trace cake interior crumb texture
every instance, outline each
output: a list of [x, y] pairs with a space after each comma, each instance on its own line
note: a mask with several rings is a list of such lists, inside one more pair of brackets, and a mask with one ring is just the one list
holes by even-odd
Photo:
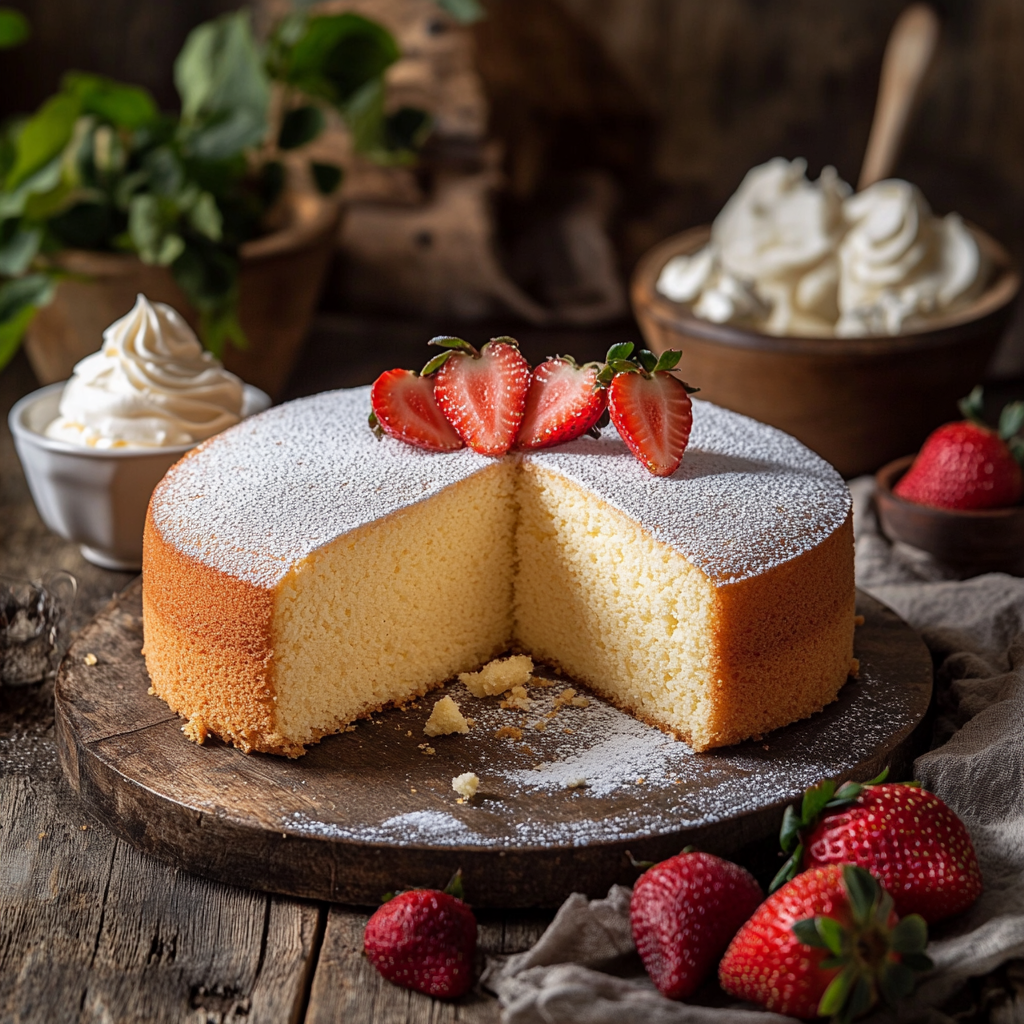
[[470, 727], [467, 721], [463, 716], [457, 703], [449, 696], [445, 696], [436, 702], [428, 719], [424, 726], [424, 732], [428, 737], [433, 737], [458, 733], [468, 733]]
[[[627, 711], [703, 750], [736, 742], [810, 715], [834, 700], [852, 664], [854, 619], [853, 552], [849, 493], [833, 469], [790, 437], [742, 417], [697, 401], [691, 447], [678, 474], [662, 480], [648, 476], [613, 432], [538, 454], [492, 460], [469, 451], [432, 456], [387, 438], [377, 443], [366, 428], [367, 388], [293, 402], [217, 436], [178, 463], [155, 491], [147, 521], [144, 560], [145, 655], [155, 690], [175, 710], [242, 749], [299, 756], [310, 743], [388, 705], [407, 702], [461, 673], [473, 673], [510, 646], [558, 668]], [[483, 696], [527, 684], [534, 662], [519, 654], [462, 681]]]

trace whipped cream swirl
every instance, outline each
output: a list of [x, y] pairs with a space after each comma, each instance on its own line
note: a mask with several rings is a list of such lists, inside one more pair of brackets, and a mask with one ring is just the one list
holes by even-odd
[[195, 444], [241, 421], [243, 383], [202, 347], [191, 328], [175, 310], [164, 303], [152, 303], [140, 293], [132, 310], [104, 331], [102, 348], [78, 363], [62, 394], [58, 417], [45, 430], [46, 437], [100, 449], [165, 447]]
[[664, 267], [655, 287], [672, 301], [693, 303], [694, 314], [713, 322], [737, 322], [774, 335], [845, 336], [893, 334], [976, 297], [986, 282], [988, 269], [975, 238], [955, 213], [941, 219], [934, 216], [919, 189], [905, 181], [882, 181], [857, 194], [827, 166], [816, 183], [806, 179], [806, 161], [777, 158], [751, 170], [714, 222], [710, 243], [696, 253], [673, 258]]
[[900, 333], [906, 322], [942, 312], [976, 295], [985, 279], [986, 268], [977, 242], [957, 213], [937, 219], [919, 189], [904, 180], [882, 180], [849, 199], [844, 210], [850, 227], [838, 251], [841, 268], [838, 296], [840, 314], [835, 333], [840, 336]]

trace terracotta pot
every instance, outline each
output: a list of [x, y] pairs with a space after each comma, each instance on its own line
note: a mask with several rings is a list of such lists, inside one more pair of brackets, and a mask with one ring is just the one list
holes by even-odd
[[[226, 366], [245, 380], [276, 398], [282, 390], [301, 349], [334, 248], [339, 216], [338, 204], [314, 194], [291, 194], [287, 200], [288, 224], [284, 228], [245, 244], [241, 249], [240, 319], [250, 345], [245, 351], [228, 346], [223, 357]], [[135, 256], [68, 249], [57, 258], [61, 267], [76, 276], [59, 281], [53, 303], [39, 311], [29, 328], [24, 342], [28, 358], [41, 384], [68, 379], [76, 362], [101, 347], [103, 330], [131, 309], [139, 292], [175, 307], [197, 329], [199, 314], [189, 304], [167, 268], [145, 265]]]
[[682, 350], [680, 369], [685, 380], [701, 389], [700, 397], [773, 425], [789, 433], [819, 453], [847, 477], [867, 473], [906, 452], [916, 450], [930, 431], [942, 423], [957, 417], [956, 401], [980, 380], [1009, 321], [1021, 279], [1004, 247], [975, 228], [979, 243], [995, 268], [991, 284], [977, 300], [953, 315], [934, 319], [926, 329], [894, 336], [862, 338], [813, 338], [773, 336], [727, 324], [717, 324], [695, 317], [688, 306], [671, 301], [656, 291], [655, 283], [666, 262], [676, 255], [694, 252], [707, 242], [711, 228], [705, 225], [670, 238], [647, 253], [638, 264], [632, 283], [632, 305], [649, 348], [658, 353], [670, 348]]

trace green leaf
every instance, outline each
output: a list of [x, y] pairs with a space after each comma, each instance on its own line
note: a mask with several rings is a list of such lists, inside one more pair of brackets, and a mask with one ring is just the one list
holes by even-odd
[[445, 351], [435, 356], [428, 361], [420, 372], [420, 376], [427, 377], [439, 370], [444, 364], [454, 353], [453, 351]]
[[185, 243], [176, 230], [176, 213], [167, 201], [161, 202], [158, 197], [147, 193], [134, 195], [129, 206], [128, 232], [134, 247], [142, 261], [146, 263], [166, 266], [174, 262], [184, 251]]
[[667, 350], [661, 354], [655, 367], [653, 372], [660, 372], [669, 371], [675, 368], [678, 364], [681, 358], [682, 352], [678, 350]]
[[437, 5], [462, 24], [472, 24], [484, 18], [486, 13], [478, 0], [436, 0]]
[[851, 989], [856, 979], [856, 971], [851, 964], [835, 977], [824, 992], [818, 1006], [817, 1011], [819, 1016], [830, 1017], [838, 1014], [846, 1004]]
[[0, 218], [16, 217], [22, 215], [29, 200], [35, 195], [48, 193], [61, 186], [62, 170], [62, 161], [59, 155], [49, 163], [34, 173], [13, 190], [0, 189]]
[[378, 420], [374, 412], [371, 411], [368, 417], [368, 425], [378, 441], [382, 439], [385, 433]]
[[606, 362], [630, 359], [635, 347], [633, 343], [626, 342], [613, 345], [609, 349], [606, 356]]
[[428, 345], [466, 352], [474, 356], [478, 355], [477, 351], [474, 347], [464, 340], [456, 337], [448, 336], [438, 336], [428, 340]]
[[804, 825], [808, 827], [815, 822], [835, 793], [836, 785], [835, 780], [827, 779], [805, 791], [802, 802], [801, 815]]
[[8, 49], [19, 45], [27, 40], [31, 33], [29, 22], [21, 12], [11, 8], [0, 7], [0, 49]]
[[984, 409], [984, 393], [982, 385], [976, 385], [967, 396], [958, 401], [958, 408], [965, 419], [978, 423], [983, 423]]
[[878, 978], [879, 989], [886, 1004], [894, 1009], [898, 1001], [911, 993], [914, 989], [916, 981], [913, 970], [900, 963], [890, 962], [883, 965]]
[[208, 192], [202, 192], [189, 210], [187, 215], [189, 223], [198, 232], [213, 241], [220, 241], [222, 237], [223, 227], [222, 215], [212, 194]]
[[885, 782], [889, 775], [890, 768], [887, 765], [877, 776], [862, 784], [865, 786], [870, 786], [879, 785]]
[[7, 281], [0, 285], [0, 370], [8, 363], [19, 347], [24, 334], [37, 310], [51, 301], [55, 290], [53, 279], [44, 274], [34, 274]]
[[636, 359], [640, 364], [648, 373], [652, 372], [657, 364], [658, 359], [653, 353], [648, 350], [644, 349], [636, 353]]
[[192, 155], [206, 160], [224, 160], [260, 143], [266, 135], [270, 92], [269, 81], [253, 37], [248, 12], [241, 10], [200, 25], [190, 33], [174, 67], [175, 83], [182, 101], [182, 142]]
[[72, 139], [75, 123], [80, 112], [80, 103], [76, 97], [63, 94], [58, 94], [47, 101], [21, 128], [15, 140], [15, 162], [4, 183], [5, 191], [12, 191], [56, 157]]
[[384, 127], [384, 111], [385, 89], [382, 79], [374, 79], [357, 92], [345, 107], [345, 119], [351, 132], [354, 147], [358, 152], [377, 155], [385, 153]]
[[12, 221], [4, 223], [0, 239], [0, 276], [17, 277], [24, 273], [35, 256], [39, 248], [43, 233], [40, 227], [31, 227]]
[[918, 953], [923, 952], [927, 944], [927, 924], [919, 914], [910, 914], [900, 920], [892, 930], [890, 936], [890, 945], [893, 950], [899, 953]]
[[606, 363], [611, 369], [617, 373], [624, 373], [637, 372], [638, 368], [636, 364], [630, 361], [611, 359]]
[[217, 357], [221, 358], [228, 343], [240, 350], [248, 349], [248, 340], [237, 317], [237, 309], [230, 307], [216, 312], [200, 314], [200, 334], [206, 348]]
[[324, 127], [324, 114], [318, 106], [307, 105], [289, 111], [284, 115], [278, 137], [278, 148], [285, 150], [297, 148], [308, 143], [318, 136]]
[[425, 141], [433, 126], [433, 120], [427, 112], [417, 108], [405, 106], [385, 118], [383, 127], [384, 145], [387, 150], [398, 152], [410, 152], [420, 148]]
[[833, 918], [826, 916], [819, 916], [814, 919], [815, 926], [825, 946], [832, 953], [837, 956], [843, 953], [845, 947], [846, 933], [842, 926]]
[[844, 1020], [849, 1021], [860, 1017], [870, 1009], [874, 1002], [873, 987], [869, 979], [862, 975], [856, 979], [846, 1011], [842, 1016]]
[[791, 929], [798, 940], [805, 945], [814, 948], [827, 948], [827, 944], [819, 933], [814, 917], [794, 922]]
[[89, 113], [117, 127], [132, 130], [154, 123], [159, 117], [159, 110], [151, 94], [142, 87], [123, 84], [102, 76], [73, 71], [65, 75], [62, 81], [64, 91], [78, 99], [83, 113]]
[[842, 878], [850, 903], [853, 916], [858, 923], [865, 923], [870, 916], [875, 901], [880, 891], [877, 881], [865, 869], [849, 864], [842, 864]]
[[315, 184], [319, 192], [324, 195], [331, 195], [339, 185], [343, 177], [343, 170], [335, 165], [321, 162], [311, 161], [310, 170]]
[[443, 891], [448, 894], [460, 899], [464, 899], [464, 889], [462, 879], [462, 873], [461, 868], [456, 871]]
[[773, 893], [784, 884], [794, 878], [799, 873], [803, 855], [803, 843], [797, 845], [791, 856], [784, 862], [772, 880], [769, 887], [769, 893]]
[[92, 202], [78, 202], [63, 212], [52, 217], [48, 223], [48, 232], [65, 247], [83, 249], [104, 249], [108, 241], [117, 230], [114, 212], [108, 203]]
[[803, 824], [802, 820], [792, 805], [788, 805], [785, 810], [780, 831], [780, 846], [785, 853], [791, 853], [799, 838], [799, 834]]
[[1003, 440], [1007, 440], [1016, 435], [1024, 425], [1024, 402], [1016, 401], [1006, 405], [1001, 412], [998, 429], [999, 435]]
[[[385, 70], [400, 57], [400, 51], [392, 35], [378, 24], [353, 12], [312, 17], [305, 21], [301, 34], [291, 42], [279, 34], [273, 42], [277, 52], [275, 62], [279, 74], [288, 82], [309, 95], [323, 98], [340, 108], [345, 108], [367, 84], [379, 80]], [[292, 22], [287, 26], [293, 37], [296, 33], [296, 23]]]

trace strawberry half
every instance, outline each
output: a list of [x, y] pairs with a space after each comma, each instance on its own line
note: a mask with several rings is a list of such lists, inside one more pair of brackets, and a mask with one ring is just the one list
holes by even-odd
[[364, 950], [368, 959], [383, 977], [395, 984], [439, 998], [456, 998], [468, 991], [472, 984], [477, 935], [477, 924], [471, 909], [461, 898], [461, 878], [458, 872], [445, 891], [421, 890], [406, 891], [388, 900], [369, 919], [364, 932]]
[[444, 415], [466, 445], [479, 453], [492, 456], [503, 456], [511, 447], [521, 424], [530, 380], [530, 368], [513, 338], [501, 337], [489, 341], [479, 352], [465, 341], [455, 338], [435, 338], [429, 343], [447, 349], [428, 363], [423, 370], [423, 376], [436, 373], [434, 395]]
[[522, 450], [546, 448], [573, 440], [594, 428], [607, 407], [607, 391], [596, 382], [600, 368], [596, 363], [579, 367], [571, 356], [559, 356], [546, 360], [534, 369], [527, 394], [524, 413], [514, 447]]
[[732, 940], [719, 966], [719, 980], [724, 991], [778, 1013], [801, 1018], [828, 1016], [845, 1023], [865, 1013], [882, 997], [891, 1007], [914, 989], [916, 972], [930, 970], [933, 964], [923, 952], [927, 943], [927, 924], [916, 914], [900, 920], [893, 909], [892, 897], [863, 869], [846, 864], [811, 869], [799, 875], [763, 902]]
[[678, 468], [688, 443], [692, 422], [692, 405], [689, 395], [697, 390], [669, 373], [680, 360], [681, 352], [669, 350], [659, 358], [644, 350], [638, 353], [635, 361], [628, 359], [633, 347], [629, 343], [611, 348], [605, 368], [599, 376], [599, 381], [609, 378], [609, 410], [611, 419], [623, 440], [641, 463], [655, 476], [669, 476]]
[[395, 369], [382, 373], [371, 387], [370, 427], [379, 435], [380, 430], [408, 444], [431, 451], [451, 451], [463, 448], [463, 442], [442, 413], [435, 399], [433, 381], [410, 370]]
[[869, 871], [892, 894], [898, 914], [918, 913], [931, 925], [974, 904], [982, 891], [982, 878], [972, 842], [962, 822], [940, 798], [914, 784], [884, 784], [885, 773], [867, 784], [848, 782], [837, 790], [835, 782], [828, 779], [806, 792], [799, 815], [793, 807], [786, 808], [780, 840], [785, 851], [792, 854], [771, 885], [773, 889], [801, 869], [840, 863], [854, 863]]
[[643, 874], [635, 885], [630, 903], [630, 917], [633, 939], [644, 966], [657, 988], [668, 998], [681, 999], [692, 995], [712, 969], [736, 932], [762, 901], [763, 893], [754, 878], [740, 866], [703, 852], [684, 852], [652, 867]]
[[894, 486], [893, 493], [909, 501], [935, 507], [963, 510], [1006, 507], [1018, 504], [1024, 494], [1024, 478], [1020, 462], [1024, 455], [1024, 442], [1017, 436], [1024, 423], [1024, 403], [1014, 402], [1003, 409], [998, 430], [991, 429], [981, 420], [983, 395], [980, 385], [959, 403], [966, 420], [943, 425], [929, 435], [910, 468]]

